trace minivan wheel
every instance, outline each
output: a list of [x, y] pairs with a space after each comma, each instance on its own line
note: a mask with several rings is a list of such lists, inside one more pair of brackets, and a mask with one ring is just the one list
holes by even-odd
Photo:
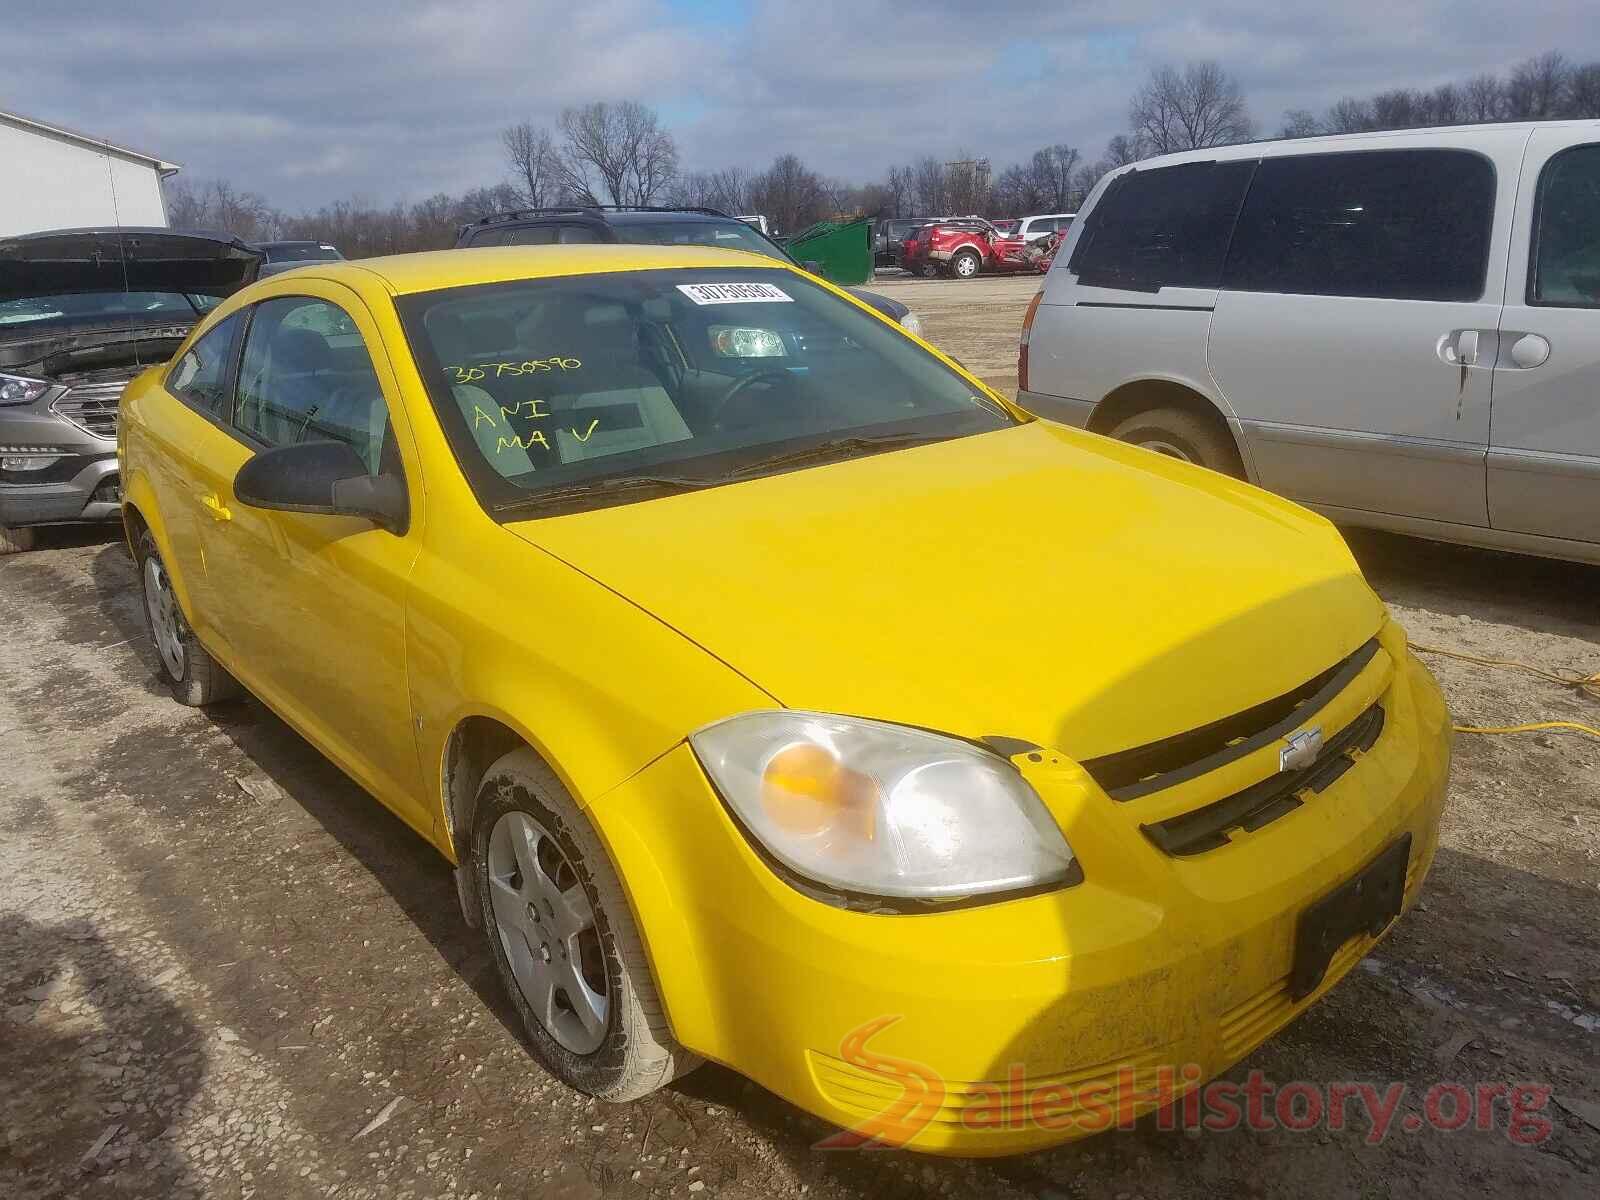
[[964, 250], [957, 254], [952, 262], [952, 270], [955, 276], [962, 279], [969, 279], [975, 277], [981, 269], [981, 259], [976, 253], [970, 250]]
[[497, 970], [542, 1065], [572, 1087], [603, 1100], [619, 1102], [640, 1098], [699, 1065], [700, 1060], [680, 1046], [671, 1033], [626, 896], [598, 836], [547, 765], [531, 749], [521, 748], [504, 756], [488, 768], [478, 794], [472, 846], [482, 921]]
[[147, 626], [157, 654], [160, 675], [177, 701], [190, 707], [201, 707], [233, 697], [239, 693], [239, 685], [203, 648], [185, 619], [169, 574], [151, 533], [148, 529], [141, 531], [137, 542], [138, 562]]
[[1111, 430], [1111, 437], [1237, 478], [1243, 478], [1242, 460], [1230, 435], [1216, 422], [1184, 409], [1169, 407], [1148, 410], [1124, 419]]
[[29, 527], [15, 528], [0, 526], [0, 556], [30, 551], [36, 544], [35, 530]]

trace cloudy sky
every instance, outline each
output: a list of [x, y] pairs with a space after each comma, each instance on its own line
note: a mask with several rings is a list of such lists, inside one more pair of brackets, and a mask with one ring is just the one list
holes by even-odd
[[685, 167], [756, 166], [791, 150], [825, 173], [863, 182], [921, 154], [987, 153], [999, 167], [1048, 142], [1069, 141], [1093, 158], [1125, 123], [1128, 95], [1154, 64], [1214, 57], [1240, 79], [1256, 123], [1270, 131], [1289, 107], [1321, 109], [1338, 98], [1398, 85], [1428, 86], [1514, 63], [1553, 47], [1580, 61], [1600, 58], [1594, 0], [1287, 0], [1119, 0], [1109, 3], [1062, 0], [561, 0], [457, 0], [451, 4], [380, 0], [119, 0], [7, 0], [0, 108], [66, 125], [179, 162], [190, 179], [222, 176], [292, 211], [351, 196], [383, 202], [497, 182], [505, 176], [497, 131], [512, 121], [552, 122], [563, 106], [599, 98], [635, 98], [655, 106], [678, 138]]

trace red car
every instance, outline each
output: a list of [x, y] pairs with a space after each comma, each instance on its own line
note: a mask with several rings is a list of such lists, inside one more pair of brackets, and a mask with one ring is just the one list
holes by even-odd
[[1035, 262], [1024, 256], [1025, 239], [1007, 238], [991, 223], [981, 218], [969, 217], [932, 223], [917, 230], [904, 242], [902, 264], [909, 271], [931, 278], [947, 273], [963, 279], [974, 277], [982, 272], [1016, 272], [1041, 270]]

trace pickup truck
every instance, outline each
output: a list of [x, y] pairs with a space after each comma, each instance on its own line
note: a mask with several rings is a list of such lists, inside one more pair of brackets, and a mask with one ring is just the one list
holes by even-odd
[[1007, 273], [1040, 271], [1036, 260], [1023, 255], [1028, 241], [1022, 237], [1007, 238], [989, 221], [976, 216], [936, 222], [918, 229], [903, 245], [902, 262], [905, 269], [928, 278], [949, 274], [962, 279], [970, 279], [983, 272]]

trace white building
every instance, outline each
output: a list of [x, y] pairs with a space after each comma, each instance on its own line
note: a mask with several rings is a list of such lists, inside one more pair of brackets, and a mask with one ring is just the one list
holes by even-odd
[[99, 226], [164, 226], [168, 224], [161, 180], [178, 172], [178, 165], [64, 128], [0, 110], [0, 237], [47, 229]]

